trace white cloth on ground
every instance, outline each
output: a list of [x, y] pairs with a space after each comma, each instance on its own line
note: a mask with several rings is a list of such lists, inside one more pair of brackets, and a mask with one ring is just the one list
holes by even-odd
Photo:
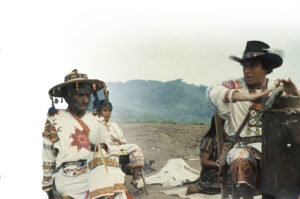
[[181, 159], [170, 159], [166, 164], [161, 170], [159, 173], [148, 177], [146, 177], [146, 183], [149, 184], [161, 184], [165, 187], [176, 186], [181, 185], [185, 183], [188, 183], [196, 181], [199, 177], [201, 173], [197, 170], [190, 167], [184, 160], [180, 158]]

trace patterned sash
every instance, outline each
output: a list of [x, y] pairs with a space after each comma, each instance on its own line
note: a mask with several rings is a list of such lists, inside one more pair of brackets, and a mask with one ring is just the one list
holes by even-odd
[[90, 129], [89, 128], [78, 116], [71, 112], [72, 111], [68, 108], [67, 110], [79, 123], [84, 130], [89, 134], [90, 133]]
[[[244, 144], [248, 144], [258, 142], [262, 142], [262, 136], [252, 136], [250, 137], [240, 137], [236, 140], [238, 140], [238, 142], [243, 142]], [[232, 141], [234, 140], [234, 136], [229, 136], [229, 140]]]

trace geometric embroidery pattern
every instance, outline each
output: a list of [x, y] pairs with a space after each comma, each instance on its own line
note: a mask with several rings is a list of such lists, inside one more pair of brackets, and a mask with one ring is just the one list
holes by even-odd
[[57, 143], [55, 142], [59, 141], [59, 138], [55, 128], [49, 121], [50, 120], [47, 120], [44, 128], [43, 137], [45, 137], [49, 139], [52, 143]]
[[55, 168], [55, 162], [43, 162], [43, 169], [51, 170]]
[[222, 81], [222, 86], [223, 86], [229, 89], [239, 89], [243, 88], [242, 84], [240, 80], [232, 81], [234, 80], [228, 80], [223, 82]]
[[[248, 126], [251, 127], [262, 127], [262, 121], [261, 114], [259, 112], [261, 109], [261, 103], [258, 103], [252, 102], [249, 110], [250, 118], [249, 116]], [[255, 94], [257, 93], [255, 89], [249, 89], [249, 94]], [[266, 85], [264, 89], [262, 89], [263, 92], [266, 88]]]
[[259, 112], [259, 111], [252, 109], [250, 109], [250, 117], [248, 122], [248, 126], [251, 127], [262, 127], [261, 113], [260, 115]]
[[248, 184], [252, 186], [255, 186], [256, 182], [255, 178], [256, 176], [256, 170], [254, 165], [253, 162], [245, 158], [239, 158], [235, 160], [234, 160], [232, 164], [231, 165], [231, 173], [233, 181], [237, 184], [246, 182]]
[[89, 193], [91, 198], [98, 197], [102, 195], [112, 194], [116, 191], [125, 190], [125, 188], [124, 184], [116, 184], [112, 187], [102, 188], [96, 190]]
[[77, 160], [79, 161], [68, 162], [64, 162], [62, 166], [60, 168], [62, 169], [56, 169], [56, 171], [62, 171], [65, 175], [73, 177], [78, 176], [87, 172], [87, 169], [86, 160]]
[[[88, 163], [88, 167], [90, 171], [91, 170], [97, 167], [98, 166], [99, 166], [103, 165], [103, 161], [101, 157], [97, 157], [95, 158], [91, 161]], [[115, 161], [110, 158], [106, 157], [105, 160], [106, 165], [109, 166], [116, 167], [120, 167], [119, 163]]]
[[75, 177], [85, 173], [87, 173], [87, 168], [81, 167], [83, 168], [71, 168], [73, 169], [66, 168], [62, 169], [62, 172], [68, 176], [70, 176]]
[[142, 153], [141, 154], [140, 150], [136, 151], [135, 150], [134, 155], [132, 154], [130, 154], [130, 162], [133, 168], [144, 166], [144, 157]]
[[81, 130], [76, 127], [75, 128], [75, 133], [69, 136], [74, 139], [73, 140], [71, 144], [69, 145], [72, 146], [77, 146], [77, 151], [79, 151], [83, 148], [88, 149], [86, 150], [90, 151], [90, 145], [88, 137], [88, 133], [83, 129], [84, 130]]

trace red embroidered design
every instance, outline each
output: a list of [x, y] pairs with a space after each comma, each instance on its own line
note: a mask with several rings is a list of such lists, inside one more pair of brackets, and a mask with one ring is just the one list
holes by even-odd
[[230, 81], [225, 81], [222, 83], [222, 87], [223, 86], [229, 89], [236, 89], [236, 86], [234, 81], [232, 80], [228, 80]]
[[51, 170], [55, 168], [55, 163], [53, 162], [43, 162], [43, 169]]
[[73, 138], [73, 140], [71, 144], [69, 145], [72, 146], [77, 146], [77, 150], [79, 151], [83, 148], [85, 148], [89, 151], [90, 151], [89, 144], [88, 133], [83, 129], [84, 130], [79, 130], [76, 126], [75, 128], [75, 134], [70, 135], [71, 138]]
[[224, 101], [225, 99], [225, 103], [229, 103], [230, 102], [229, 99], [230, 90], [228, 90], [225, 92]]
[[59, 139], [57, 132], [55, 128], [49, 121], [50, 120], [47, 120], [45, 126], [43, 134], [43, 138], [44, 136], [45, 138], [50, 140], [53, 143], [55, 143], [60, 140]]
[[91, 198], [95, 198], [101, 196], [110, 194], [114, 194], [116, 192], [121, 190], [125, 190], [125, 188], [124, 184], [114, 184], [114, 186], [112, 187], [106, 187], [98, 189], [95, 190], [89, 193]]

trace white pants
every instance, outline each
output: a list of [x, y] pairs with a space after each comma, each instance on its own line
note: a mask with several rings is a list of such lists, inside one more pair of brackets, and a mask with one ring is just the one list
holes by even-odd
[[64, 173], [59, 172], [57, 173], [56, 173], [54, 177], [55, 183], [56, 188], [59, 193], [73, 197], [75, 199], [83, 199], [87, 198], [88, 191], [89, 187], [88, 182], [88, 175], [87, 173], [79, 175], [80, 176], [73, 177], [62, 174]]
[[102, 159], [99, 153], [94, 158], [94, 153], [89, 154], [88, 163], [89, 163], [96, 159], [98, 163], [93, 164], [92, 168], [89, 168], [88, 173], [89, 177], [88, 181], [89, 187], [90, 199], [94, 199], [100, 197], [106, 196], [110, 196], [114, 195], [114, 199], [127, 199], [125, 191], [126, 189], [124, 185], [125, 175], [119, 167], [112, 165], [114, 164], [118, 164], [119, 160], [119, 157], [115, 157], [113, 156], [109, 157], [103, 149], [101, 149], [104, 156], [108, 163], [107, 167], [100, 163]]

